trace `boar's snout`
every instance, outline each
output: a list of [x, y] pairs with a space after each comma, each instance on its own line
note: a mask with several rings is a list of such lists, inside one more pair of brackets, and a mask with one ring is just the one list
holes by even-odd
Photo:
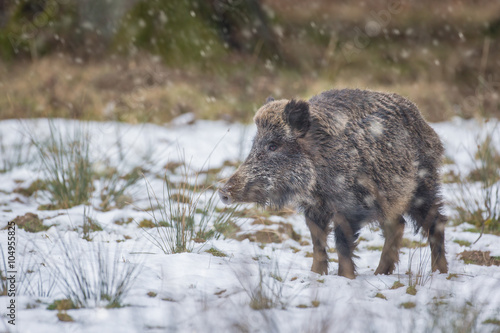
[[249, 200], [248, 193], [251, 192], [248, 188], [246, 189], [247, 182], [245, 172], [242, 172], [241, 166], [240, 169], [235, 172], [223, 186], [219, 188], [218, 193], [221, 200], [224, 204], [229, 205], [234, 203], [245, 202], [250, 202], [253, 200]]
[[233, 203], [233, 199], [231, 195], [225, 188], [220, 188], [222, 189], [219, 189], [218, 193], [221, 200], [224, 204], [229, 205]]

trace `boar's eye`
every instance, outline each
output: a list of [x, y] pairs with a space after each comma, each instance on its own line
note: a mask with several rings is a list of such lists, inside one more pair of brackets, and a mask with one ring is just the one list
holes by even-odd
[[273, 143], [271, 143], [268, 145], [268, 149], [269, 151], [273, 151], [277, 150], [278, 147], [277, 144]]

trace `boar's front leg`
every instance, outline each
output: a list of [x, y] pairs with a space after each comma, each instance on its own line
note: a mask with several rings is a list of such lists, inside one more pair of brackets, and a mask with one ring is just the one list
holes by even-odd
[[306, 223], [310, 231], [313, 244], [313, 263], [311, 269], [314, 272], [320, 274], [328, 274], [328, 258], [326, 250], [327, 242], [327, 237], [329, 232], [328, 221], [322, 221], [314, 218], [314, 220], [306, 215]]
[[351, 279], [355, 279], [355, 266], [352, 258], [355, 245], [355, 241], [358, 235], [359, 227], [356, 227], [356, 224], [349, 223], [349, 222], [345, 217], [340, 214], [336, 214], [334, 217], [334, 227], [335, 239], [339, 262], [339, 267], [338, 274]]

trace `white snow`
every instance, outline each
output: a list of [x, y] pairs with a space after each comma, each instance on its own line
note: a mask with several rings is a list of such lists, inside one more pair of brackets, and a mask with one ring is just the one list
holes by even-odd
[[[446, 248], [450, 274], [430, 273], [430, 248], [402, 248], [400, 261], [396, 274], [378, 277], [373, 274], [380, 258], [380, 252], [374, 248], [384, 245], [380, 232], [366, 226], [361, 233], [362, 240], [356, 249], [357, 279], [351, 280], [337, 276], [337, 262], [330, 263], [329, 275], [323, 276], [310, 272], [312, 247], [287, 238], [283, 243], [262, 244], [247, 240], [214, 239], [205, 244], [195, 243], [193, 253], [165, 254], [148, 240], [145, 230], [138, 227], [136, 222], [151, 216], [146, 181], [141, 180], [131, 188], [134, 204], [105, 212], [81, 205], [64, 210], [40, 210], [39, 205], [50, 203], [50, 196], [43, 192], [29, 198], [13, 191], [17, 188], [27, 188], [35, 179], [43, 179], [44, 174], [35, 148], [28, 149], [30, 137], [42, 142], [50, 133], [47, 119], [0, 121], [1, 167], [5, 160], [18, 155], [26, 163], [0, 174], [0, 240], [3, 253], [7, 253], [7, 222], [29, 212], [37, 214], [50, 229], [36, 234], [17, 228], [16, 266], [17, 270], [16, 326], [8, 325], [5, 315], [10, 297], [0, 296], [0, 332], [13, 332], [219, 332], [247, 331], [256, 332], [431, 332], [442, 326], [445, 331], [453, 331], [452, 325], [465, 325], [470, 315], [477, 311], [476, 329], [481, 332], [498, 331], [499, 326], [482, 323], [487, 319], [500, 319], [500, 267], [466, 264], [456, 255], [465, 250], [490, 251], [492, 256], [500, 256], [500, 237], [485, 233], [477, 243], [478, 234], [467, 231], [474, 226], [466, 224], [446, 227]], [[220, 121], [192, 121], [189, 115], [163, 126], [148, 124], [133, 125], [113, 122], [85, 122], [55, 119], [52, 124], [67, 138], [79, 130], [89, 134], [91, 158], [97, 168], [115, 167], [124, 174], [138, 166], [149, 170], [146, 177], [152, 191], [162, 198], [164, 166], [169, 162], [185, 159], [193, 171], [221, 167], [225, 161], [242, 161], [248, 153], [255, 130], [253, 125], [232, 124]], [[137, 267], [130, 290], [123, 300], [123, 307], [108, 309], [95, 304], [67, 311], [74, 322], [58, 321], [56, 310], [48, 310], [47, 305], [65, 297], [64, 279], [73, 284], [71, 268], [74, 263], [82, 263], [87, 281], [98, 281], [98, 254], [104, 256], [118, 276], [129, 267]], [[486, 133], [492, 133], [494, 145], [500, 147], [500, 128], [495, 120], [481, 125], [477, 120], [456, 119], [432, 125], [442, 139], [448, 155], [456, 164], [444, 166], [443, 171], [454, 170], [466, 173], [473, 167], [471, 159]], [[290, 223], [303, 240], [310, 242], [310, 234], [300, 214], [289, 217], [272, 216], [271, 221]], [[251, 297], [259, 286], [277, 305], [271, 309], [255, 310], [250, 307]], [[91, 233], [91, 242], [82, 238], [83, 214], [89, 214], [104, 230]], [[452, 204], [459, 194], [454, 184], [445, 184], [443, 190], [448, 214], [454, 213]], [[243, 232], [261, 230], [264, 225], [251, 225], [252, 219], [236, 219]], [[416, 272], [423, 274], [415, 296], [405, 292]], [[404, 238], [425, 243], [420, 234], [414, 235], [412, 228], [407, 227]], [[212, 247], [226, 253], [228, 257], [216, 257], [204, 251]], [[227, 177], [234, 171], [234, 167], [223, 167], [222, 175]], [[100, 200], [98, 193], [92, 198], [91, 206], [98, 207]], [[455, 239], [475, 243], [468, 247], [460, 246]], [[119, 225], [113, 222], [129, 218], [136, 221]], [[414, 302], [415, 308], [406, 309], [400, 304]], [[405, 287], [390, 289], [399, 280]], [[22, 150], [17, 148], [22, 142], [27, 146]], [[329, 245], [334, 248], [334, 241], [330, 236]], [[330, 257], [336, 259], [337, 253], [329, 253]], [[65, 254], [64, 245], [72, 249]], [[375, 297], [379, 293], [387, 298]]]

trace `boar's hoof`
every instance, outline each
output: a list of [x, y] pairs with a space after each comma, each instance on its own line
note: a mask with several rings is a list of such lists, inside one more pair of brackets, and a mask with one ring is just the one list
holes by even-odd
[[347, 259], [343, 257], [339, 257], [339, 266], [338, 275], [341, 276], [351, 279], [355, 279], [355, 269], [354, 264], [351, 259]]
[[346, 272], [339, 270], [339, 276], [342, 276], [353, 280], [354, 278], [355, 280], [355, 273], [353, 272]]
[[324, 261], [313, 261], [313, 264], [311, 268], [311, 271], [317, 273], [321, 275], [327, 275], [328, 273], [328, 262]]
[[380, 274], [384, 275], [388, 275], [392, 274], [395, 268], [395, 266], [394, 264], [390, 265], [384, 265], [380, 264], [375, 271], [374, 275], [378, 275]]
[[447, 261], [446, 260], [443, 254], [437, 261], [432, 263], [432, 272], [434, 272], [438, 270], [441, 274], [446, 273], [448, 273]]

